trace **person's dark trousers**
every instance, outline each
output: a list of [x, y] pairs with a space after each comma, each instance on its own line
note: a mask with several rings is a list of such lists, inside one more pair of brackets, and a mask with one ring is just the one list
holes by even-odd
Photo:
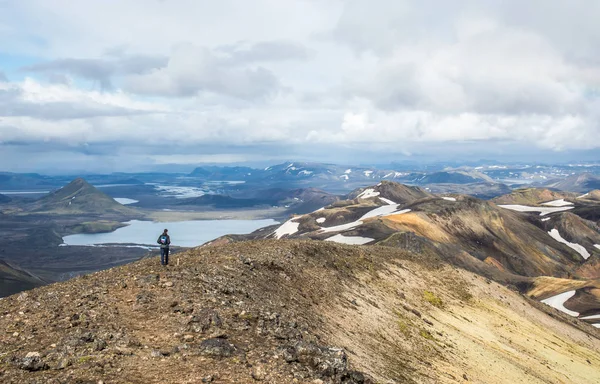
[[161, 248], [161, 264], [164, 265], [168, 265], [169, 252], [169, 248]]

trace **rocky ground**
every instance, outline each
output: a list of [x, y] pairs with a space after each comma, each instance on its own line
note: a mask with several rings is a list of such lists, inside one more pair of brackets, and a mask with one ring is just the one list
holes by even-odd
[[438, 258], [386, 247], [361, 247], [314, 241], [284, 240], [261, 240], [198, 248], [174, 256], [169, 267], [161, 267], [156, 257], [29, 291], [0, 300], [0, 382], [7, 383], [243, 383], [556, 383], [600, 383], [600, 333], [594, 328], [479, 276], [448, 265]]

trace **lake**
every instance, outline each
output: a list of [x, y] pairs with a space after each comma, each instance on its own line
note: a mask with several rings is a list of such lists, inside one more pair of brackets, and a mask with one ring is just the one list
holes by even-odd
[[79, 245], [89, 246], [103, 244], [132, 244], [157, 246], [156, 241], [165, 228], [169, 229], [172, 246], [191, 247], [198, 246], [206, 242], [227, 234], [246, 234], [263, 227], [278, 224], [276, 220], [268, 219], [262, 220], [203, 220], [172, 222], [158, 222], [133, 220], [126, 223], [128, 225], [110, 233], [88, 234], [78, 234], [66, 236], [62, 239], [65, 245]]

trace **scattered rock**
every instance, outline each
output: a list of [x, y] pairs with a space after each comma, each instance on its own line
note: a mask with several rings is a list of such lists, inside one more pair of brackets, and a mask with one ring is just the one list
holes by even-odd
[[233, 355], [236, 350], [234, 345], [230, 344], [227, 340], [220, 338], [210, 338], [212, 339], [207, 339], [201, 342], [200, 347], [200, 353], [205, 355], [218, 358], [229, 357]]
[[164, 283], [163, 286], [166, 287], [173, 287], [174, 285], [175, 284], [171, 281], [168, 281]]
[[204, 332], [208, 331], [212, 327], [216, 327], [218, 328], [222, 326], [222, 322], [220, 317], [218, 313], [214, 310], [210, 309], [202, 309], [198, 314], [193, 316], [188, 322], [188, 324], [193, 331], [198, 332]]
[[320, 374], [325, 377], [331, 377], [337, 374], [342, 374], [347, 372], [347, 357], [344, 351], [338, 348], [331, 348], [319, 346], [313, 343], [303, 341], [299, 341], [294, 345], [286, 349], [283, 354], [284, 359], [288, 362], [298, 362], [311, 368], [316, 370]]
[[17, 361], [17, 364], [20, 369], [28, 371], [36, 371], [45, 370], [49, 368], [47, 364], [42, 360], [38, 352], [29, 352], [25, 357]]
[[192, 342], [194, 340], [194, 336], [189, 334], [187, 334], [183, 336], [183, 341], [186, 342]]
[[265, 379], [266, 377], [266, 372], [263, 366], [261, 365], [257, 365], [253, 367], [251, 375], [254, 380], [261, 381]]

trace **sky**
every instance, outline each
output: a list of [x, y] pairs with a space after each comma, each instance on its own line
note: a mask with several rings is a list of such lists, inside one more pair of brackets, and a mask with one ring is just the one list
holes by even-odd
[[536, 161], [600, 160], [600, 15], [598, 0], [454, 0], [252, 0], [201, 1], [197, 0], [0, 0], [0, 171], [80, 171], [97, 172], [151, 170], [171, 164], [253, 164], [300, 160], [349, 164], [382, 163], [403, 160], [433, 161], [477, 158]]

